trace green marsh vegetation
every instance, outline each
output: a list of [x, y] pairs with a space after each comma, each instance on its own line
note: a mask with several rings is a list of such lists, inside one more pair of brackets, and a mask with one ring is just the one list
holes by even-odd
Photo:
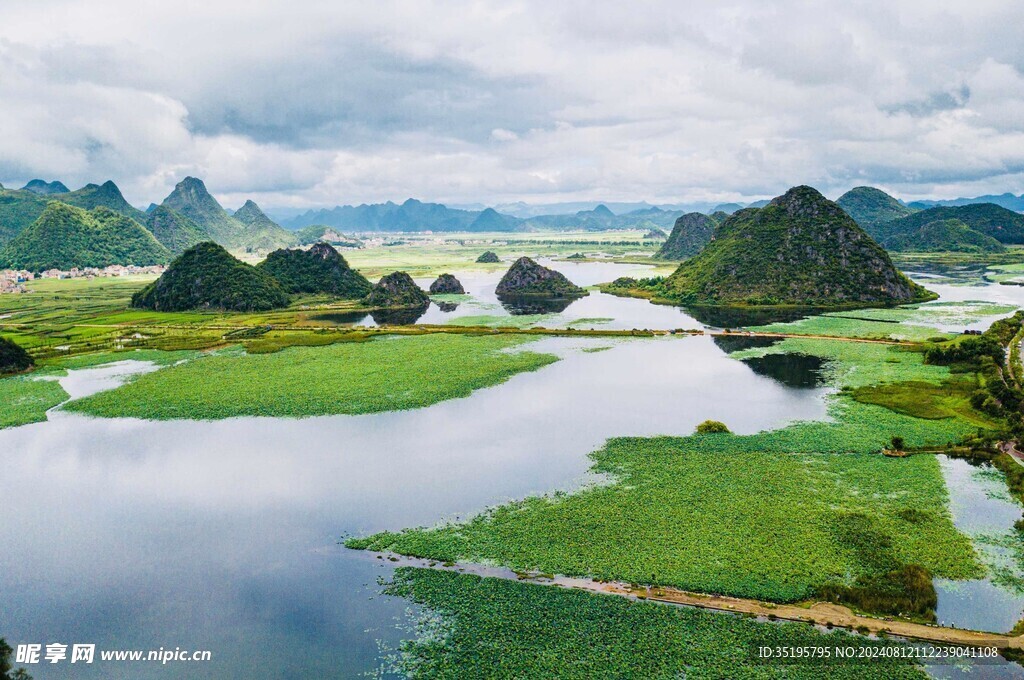
[[976, 578], [985, 572], [969, 539], [952, 525], [945, 486], [937, 459], [927, 455], [893, 460], [878, 454], [898, 436], [910, 447], [943, 446], [976, 431], [984, 415], [954, 413], [938, 419], [923, 419], [854, 399], [857, 388], [911, 382], [940, 385], [951, 376], [948, 367], [923, 364], [921, 353], [884, 345], [791, 338], [775, 345], [736, 352], [735, 358], [778, 352], [797, 352], [826, 358], [825, 378], [838, 390], [830, 399], [831, 422], [807, 422], [753, 435], [697, 434], [689, 437], [615, 438], [593, 455], [593, 471], [607, 475], [615, 482], [572, 493], [530, 498], [491, 509], [467, 522], [352, 539], [347, 546], [444, 560], [498, 563], [511, 568], [658, 585], [782, 602], [821, 597], [876, 611], [929, 619], [934, 606], [930, 575], [958, 580]]
[[792, 322], [752, 326], [750, 330], [762, 332], [875, 339], [888, 339], [905, 341], [922, 342], [936, 338], [949, 339], [955, 336], [940, 329], [945, 326], [965, 326], [1012, 313], [1016, 310], [1015, 306], [979, 301], [961, 302], [936, 302], [919, 305], [829, 312], [816, 316], [811, 316]]
[[343, 342], [321, 347], [291, 347], [275, 353], [232, 356], [209, 356], [138, 377], [122, 387], [68, 403], [66, 409], [102, 417], [132, 417], [148, 419], [216, 419], [243, 416], [305, 417], [321, 415], [370, 413], [424, 407], [443, 400], [468, 396], [472, 391], [502, 382], [517, 373], [538, 369], [557, 360], [553, 355], [524, 351], [522, 338], [499, 335], [432, 334], [401, 338], [381, 338], [368, 342]]
[[446, 571], [403, 567], [397, 570], [384, 592], [405, 598], [427, 609], [416, 621], [417, 639], [405, 642], [390, 659], [391, 670], [413, 678], [596, 678], [642, 677], [647, 678], [844, 678], [869, 680], [873, 678], [926, 678], [922, 670], [907, 660], [876, 659], [867, 665], [850, 660], [788, 664], [758, 662], [758, 646], [844, 646], [869, 647], [899, 643], [870, 640], [839, 631], [825, 633], [799, 623], [765, 623], [729, 614], [659, 604]]
[[68, 398], [67, 394], [54, 379], [44, 379], [44, 375], [32, 374], [0, 378], [0, 429], [22, 425], [46, 420], [46, 411], [56, 406]]
[[[841, 432], [805, 425], [746, 437], [722, 434], [695, 435], [687, 438], [625, 438], [610, 440], [605, 448], [593, 454], [593, 471], [613, 476], [617, 483], [589, 488], [574, 494], [531, 498], [492, 509], [466, 523], [348, 540], [349, 547], [393, 552], [440, 560], [497, 563], [516, 569], [676, 587], [689, 590], [784, 602], [808, 599], [824, 587], [882, 575], [907, 564], [919, 565], [934, 574], [958, 580], [982, 574], [969, 540], [954, 529], [945, 506], [948, 500], [937, 460], [929, 455], [895, 460], [871, 453], [823, 453], [829, 446], [846, 448]], [[885, 560], [874, 553], [885, 546]]]
[[108, 352], [91, 354], [49, 361], [30, 373], [0, 378], [0, 429], [45, 421], [47, 411], [68, 399], [68, 395], [60, 385], [57, 379], [66, 375], [67, 370], [90, 368], [118, 361], [129, 360], [146, 361], [166, 366], [176, 362], [193, 358], [197, 355], [192, 352], [164, 352], [152, 351]]

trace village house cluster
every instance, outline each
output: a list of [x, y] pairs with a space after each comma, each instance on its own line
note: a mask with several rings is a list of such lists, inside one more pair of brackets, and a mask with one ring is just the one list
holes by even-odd
[[26, 270], [0, 270], [0, 293], [21, 293], [27, 291], [26, 284], [37, 279], [57, 279], [115, 277], [135, 275], [160, 275], [166, 270], [166, 266], [162, 265], [143, 266], [127, 265], [112, 265], [104, 268], [73, 268], [69, 270], [50, 269], [36, 274]]

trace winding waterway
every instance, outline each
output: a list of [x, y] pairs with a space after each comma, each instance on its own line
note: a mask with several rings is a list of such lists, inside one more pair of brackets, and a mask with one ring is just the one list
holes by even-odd
[[[377, 668], [381, 644], [394, 646], [407, 633], [400, 626], [409, 603], [378, 594], [377, 578], [389, 575], [391, 567], [339, 547], [342, 535], [421, 525], [464, 516], [501, 501], [587, 482], [588, 455], [611, 436], [689, 434], [707, 418], [725, 421], [735, 432], [750, 433], [800, 419], [826, 418], [825, 388], [816, 385], [817, 366], [806, 360], [750, 365], [730, 359], [708, 336], [626, 340], [546, 338], [529, 348], [561, 355], [559, 362], [457, 400], [414, 411], [303, 419], [242, 418], [211, 422], [92, 419], [55, 410], [48, 422], [0, 431], [4, 470], [0, 483], [5, 512], [0, 528], [0, 590], [4, 595], [0, 631], [11, 643], [94, 643], [101, 649], [209, 649], [214, 660], [202, 666], [114, 662], [32, 668], [36, 677], [166, 678], [351, 677]], [[686, 328], [700, 325], [679, 309], [593, 293], [559, 313], [560, 321], [610, 317], [595, 328]], [[134, 361], [72, 373], [61, 382], [74, 397], [111, 387], [130, 372], [151, 368]], [[493, 294], [495, 274], [457, 274], [475, 300], [448, 314], [432, 306], [428, 314], [507, 315]], [[557, 267], [581, 286], [644, 272], [641, 266], [557, 263]], [[946, 593], [940, 601], [940, 618], [950, 611]]]

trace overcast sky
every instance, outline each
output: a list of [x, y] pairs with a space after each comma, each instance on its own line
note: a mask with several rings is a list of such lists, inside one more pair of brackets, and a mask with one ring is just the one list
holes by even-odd
[[1017, 0], [799, 1], [794, 0], [578, 2], [567, 0], [488, 2], [260, 0], [3, 0], [0, 15], [0, 181], [10, 187], [35, 177], [62, 180], [72, 188], [111, 178], [138, 205], [160, 200], [184, 175], [198, 175], [226, 205], [234, 207], [250, 196], [265, 206], [311, 206], [418, 198], [459, 203], [548, 202], [575, 200], [721, 201], [777, 195], [793, 184], [811, 184], [832, 197], [859, 183], [878, 185], [907, 199], [1024, 191], [1024, 3]]

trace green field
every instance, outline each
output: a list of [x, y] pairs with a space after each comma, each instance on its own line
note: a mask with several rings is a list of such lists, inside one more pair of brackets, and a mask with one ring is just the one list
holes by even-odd
[[572, 678], [731, 678], [847, 678], [859, 680], [927, 677], [918, 667], [904, 660], [877, 659], [867, 664], [845, 659], [796, 663], [758, 663], [758, 647], [790, 646], [857, 647], [903, 644], [892, 641], [875, 641], [838, 631], [825, 633], [803, 624], [759, 622], [733, 615], [650, 603], [532, 584], [425, 569], [400, 568], [385, 591], [427, 608], [416, 620], [416, 639], [406, 642], [392, 654], [386, 669], [414, 678]]
[[520, 372], [534, 370], [556, 361], [555, 356], [525, 351], [508, 351], [523, 345], [523, 339], [506, 336], [476, 336], [439, 334], [399, 338], [384, 338], [362, 343], [342, 343], [319, 347], [291, 347], [275, 353], [207, 356], [135, 378], [125, 386], [68, 403], [65, 409], [97, 416], [154, 419], [218, 419], [240, 416], [301, 417], [338, 414], [357, 414], [424, 407], [446, 399], [468, 396], [473, 390], [497, 384]]
[[[659, 248], [660, 242], [642, 241], [643, 231], [628, 230], [595, 232], [493, 233], [403, 234], [393, 239], [402, 241], [402, 245], [346, 250], [342, 252], [350, 264], [372, 280], [395, 269], [406, 271], [415, 277], [435, 276], [450, 271], [504, 271], [509, 267], [510, 261], [521, 256], [563, 258], [578, 252], [608, 256], [617, 261], [645, 261], [659, 268], [655, 273], [666, 274], [674, 270], [674, 263], [665, 264], [648, 259]], [[476, 257], [488, 250], [497, 253], [503, 262], [493, 264], [475, 263]]]

